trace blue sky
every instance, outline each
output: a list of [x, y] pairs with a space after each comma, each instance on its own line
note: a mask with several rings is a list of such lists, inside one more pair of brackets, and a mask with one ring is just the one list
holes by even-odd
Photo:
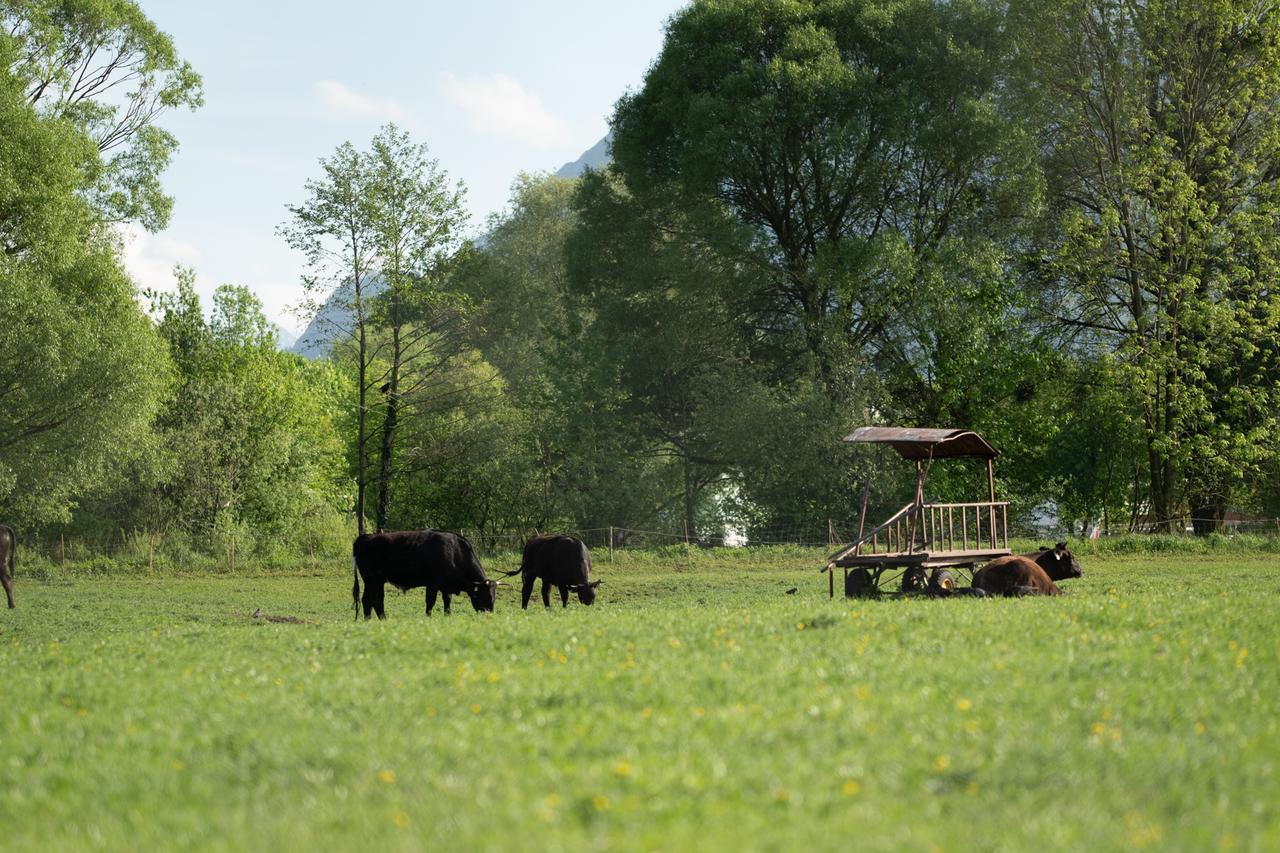
[[288, 204], [302, 201], [304, 180], [317, 174], [316, 162], [347, 139], [363, 148], [381, 125], [393, 120], [426, 144], [450, 176], [467, 184], [473, 232], [505, 205], [512, 180], [520, 171], [555, 170], [603, 137], [614, 102], [624, 91], [637, 87], [660, 48], [664, 21], [685, 3], [678, 0], [634, 0], [612, 3], [566, 0], [399, 3], [374, 0], [343, 2], [140, 0], [145, 13], [174, 38], [181, 54], [204, 76], [206, 103], [200, 111], [166, 113], [160, 122], [178, 136], [182, 146], [164, 181], [177, 203], [169, 229], [157, 235], [131, 231], [125, 260], [141, 287], [169, 288], [175, 262], [194, 267], [202, 295], [222, 283], [248, 284], [280, 326], [296, 331], [302, 323], [287, 311], [300, 297], [301, 259], [274, 234]]

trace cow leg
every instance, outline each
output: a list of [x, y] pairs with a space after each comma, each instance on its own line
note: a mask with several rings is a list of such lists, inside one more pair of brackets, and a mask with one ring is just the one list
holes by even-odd
[[12, 589], [13, 582], [11, 577], [6, 574], [0, 574], [0, 585], [3, 585], [7, 597], [8, 609], [15, 609], [15, 604]]
[[530, 573], [523, 576], [522, 583], [522, 609], [527, 609], [528, 603], [533, 591], [536, 579], [534, 575]]
[[541, 587], [541, 596], [544, 603], [544, 607], [549, 608], [550, 606], [550, 584], [548, 580], [543, 579]]
[[446, 615], [451, 614], [451, 595], [447, 592], [442, 592], [443, 604], [443, 608]]
[[425, 599], [426, 615], [430, 616], [433, 609], [436, 603], [438, 591], [436, 587], [428, 586], [426, 588]]
[[384, 620], [385, 616], [383, 607], [384, 589], [382, 584], [369, 583], [367, 580], [362, 596], [362, 602], [365, 618], [370, 619], [372, 612], [376, 611], [379, 618]]
[[565, 586], [558, 587], [562, 601], [562, 607], [567, 607], [568, 600], [569, 596], [569, 589]]

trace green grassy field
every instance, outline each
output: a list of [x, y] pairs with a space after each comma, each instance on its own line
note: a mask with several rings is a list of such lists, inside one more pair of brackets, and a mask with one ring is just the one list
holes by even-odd
[[[789, 850], [1280, 849], [1280, 557], [1269, 555], [1092, 557], [1063, 599], [829, 601], [819, 553], [794, 550], [598, 557], [597, 573], [606, 580], [597, 607], [522, 611], [508, 589], [494, 614], [475, 614], [463, 599], [450, 617], [424, 617], [422, 593], [388, 596], [388, 622], [352, 622], [349, 567], [295, 576], [232, 576], [18, 578], [19, 609], [0, 614], [0, 849], [458, 849]], [[254, 609], [309, 621], [280, 625], [249, 618]]]

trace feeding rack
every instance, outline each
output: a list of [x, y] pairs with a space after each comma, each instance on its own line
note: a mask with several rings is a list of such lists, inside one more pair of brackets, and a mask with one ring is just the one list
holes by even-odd
[[[830, 556], [825, 570], [829, 575], [830, 594], [834, 598], [836, 566], [844, 570], [845, 591], [877, 589], [885, 574], [894, 570], [960, 568], [972, 570], [975, 565], [1009, 554], [1007, 515], [1008, 502], [995, 500], [994, 460], [1000, 453], [978, 434], [970, 430], [887, 427], [861, 427], [842, 440], [854, 444], [890, 444], [903, 459], [916, 463], [916, 488], [913, 500], [870, 531], [865, 531], [869, 485], [863, 486], [858, 539]], [[988, 500], [962, 503], [925, 503], [924, 484], [933, 460], [972, 457], [986, 460]]]

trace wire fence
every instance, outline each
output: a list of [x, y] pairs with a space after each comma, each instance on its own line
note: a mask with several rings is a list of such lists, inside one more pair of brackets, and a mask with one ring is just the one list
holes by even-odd
[[[118, 532], [104, 537], [68, 533], [19, 538], [20, 560], [65, 567], [69, 564], [92, 567], [97, 562], [123, 563], [145, 571], [174, 567], [230, 571], [251, 565], [283, 568], [325, 565], [350, 556], [348, 535], [329, 536], [327, 542], [272, 549], [270, 539], [225, 536], [196, 549], [187, 536], [151, 531]], [[787, 546], [836, 549], [857, 540], [858, 523], [825, 519], [816, 522], [760, 526], [718, 525], [711, 529], [658, 529], [620, 525], [576, 529], [569, 527], [521, 533], [460, 528], [453, 530], [471, 540], [481, 554], [488, 557], [520, 551], [528, 539], [539, 532], [565, 534], [580, 538], [592, 551], [606, 552], [654, 550], [672, 546], [704, 549], [725, 547], [744, 548]], [[1058, 526], [1010, 520], [1009, 538], [1024, 540], [1076, 539], [1101, 540], [1161, 535], [1190, 538], [1210, 533], [1228, 537], [1243, 535], [1280, 538], [1280, 518], [1228, 516], [1224, 519], [1203, 519], [1187, 516], [1163, 521], [1148, 518], [1113, 526], [1109, 531], [1100, 525], [1065, 530]], [[864, 530], [874, 526], [869, 519]]]

